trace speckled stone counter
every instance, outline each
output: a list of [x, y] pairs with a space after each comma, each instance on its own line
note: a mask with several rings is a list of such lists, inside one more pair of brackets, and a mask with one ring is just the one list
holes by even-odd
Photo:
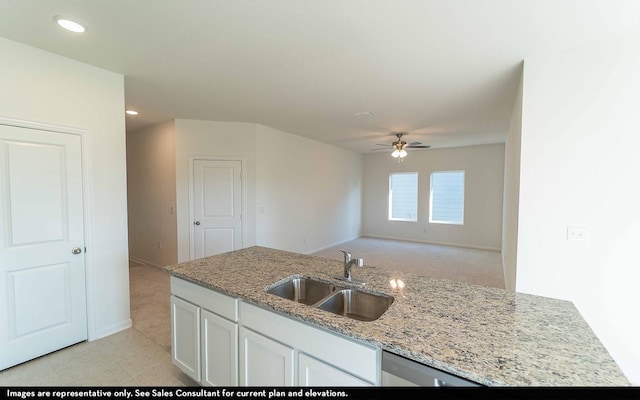
[[[342, 285], [346, 283], [331, 279], [343, 273], [343, 262], [261, 247], [250, 248], [165, 267], [172, 275], [330, 330], [483, 385], [498, 386], [629, 386], [628, 381], [571, 302], [511, 292], [504, 290], [392, 271], [367, 265], [351, 269], [355, 278], [367, 281], [364, 290], [381, 292], [394, 296], [395, 300], [388, 310], [376, 321], [363, 322], [337, 315], [267, 293], [265, 289], [293, 275], [310, 276]], [[405, 284], [404, 288], [392, 288], [390, 281], [401, 279]]]

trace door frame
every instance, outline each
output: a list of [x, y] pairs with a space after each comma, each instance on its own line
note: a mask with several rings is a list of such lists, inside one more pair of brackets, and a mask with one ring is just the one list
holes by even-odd
[[189, 189], [188, 193], [189, 211], [189, 259], [193, 260], [195, 256], [195, 229], [193, 225], [194, 218], [194, 181], [193, 177], [194, 169], [193, 167], [196, 160], [213, 161], [239, 161], [241, 165], [241, 206], [242, 224], [241, 222], [242, 231], [240, 248], [244, 248], [247, 241], [247, 211], [246, 168], [246, 161], [244, 157], [209, 156], [188, 156], [189, 170]]
[[0, 125], [59, 133], [79, 136], [81, 141], [82, 183], [84, 241], [85, 249], [83, 253], [85, 269], [86, 303], [87, 321], [87, 333], [88, 341], [92, 341], [98, 339], [96, 326], [96, 298], [95, 275], [93, 252], [93, 198], [92, 171], [91, 167], [92, 158], [90, 141], [91, 137], [90, 132], [85, 129], [54, 124], [6, 117], [0, 116]]

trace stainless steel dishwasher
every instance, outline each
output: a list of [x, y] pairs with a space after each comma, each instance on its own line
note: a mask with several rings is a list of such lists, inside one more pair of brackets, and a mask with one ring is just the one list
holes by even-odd
[[429, 386], [433, 387], [444, 386], [481, 386], [481, 385], [430, 367], [383, 350], [382, 359], [382, 386]]

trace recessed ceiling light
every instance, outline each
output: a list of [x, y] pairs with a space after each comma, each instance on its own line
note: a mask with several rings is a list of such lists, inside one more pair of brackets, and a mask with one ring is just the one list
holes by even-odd
[[139, 113], [137, 111], [133, 110], [126, 110], [125, 113], [129, 115], [138, 115]]
[[86, 28], [80, 24], [76, 22], [60, 16], [55, 16], [54, 19], [58, 24], [60, 26], [63, 28], [76, 33], [82, 33], [86, 31]]

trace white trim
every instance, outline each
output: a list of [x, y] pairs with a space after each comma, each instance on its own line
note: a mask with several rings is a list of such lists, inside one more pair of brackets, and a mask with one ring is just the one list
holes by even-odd
[[89, 340], [95, 340], [103, 338], [132, 327], [132, 319], [126, 319], [128, 320], [121, 321], [100, 329], [100, 330], [96, 332], [96, 337]]
[[241, 197], [242, 233], [241, 242], [239, 249], [244, 248], [247, 242], [247, 186], [247, 178], [246, 157], [240, 157], [218, 156], [206, 155], [191, 155], [188, 157], [189, 177], [188, 204], [189, 210], [189, 259], [193, 260], [195, 256], [194, 229], [192, 221], [194, 221], [193, 198], [194, 183], [193, 180], [193, 165], [195, 160], [216, 161], [239, 161], [241, 164]]
[[453, 243], [443, 242], [439, 242], [423, 240], [398, 237], [388, 236], [374, 235], [366, 234], [359, 237], [363, 237], [392, 240], [410, 242], [429, 244], [448, 246], [454, 247], [474, 249], [496, 251], [501, 251], [501, 248], [496, 248], [487, 246], [483, 246], [464, 244]]
[[139, 264], [147, 265], [150, 266], [163, 269], [163, 267], [159, 265], [146, 260], [135, 257], [130, 255], [129, 258], [129, 260]]
[[82, 135], [88, 133], [88, 131], [84, 129], [53, 124], [35, 121], [24, 120], [0, 116], [0, 124], [5, 125], [17, 127], [41, 130], [61, 133], [72, 134], [77, 134]]
[[341, 244], [355, 240], [361, 237], [362, 236], [357, 235], [345, 240], [344, 240], [319, 248], [303, 253], [309, 255], [314, 253], [319, 252], [332, 247], [337, 246]]
[[89, 341], [99, 338], [97, 332], [96, 325], [97, 315], [95, 295], [96, 294], [95, 267], [95, 261], [93, 255], [94, 234], [93, 223], [93, 183], [91, 163], [92, 159], [90, 140], [91, 137], [88, 130], [84, 129], [34, 121], [23, 120], [0, 116], [0, 124], [17, 127], [67, 134], [79, 135], [81, 140], [81, 152], [83, 193], [84, 247], [89, 250], [84, 252], [85, 264], [86, 301], [87, 317], [87, 336]]

